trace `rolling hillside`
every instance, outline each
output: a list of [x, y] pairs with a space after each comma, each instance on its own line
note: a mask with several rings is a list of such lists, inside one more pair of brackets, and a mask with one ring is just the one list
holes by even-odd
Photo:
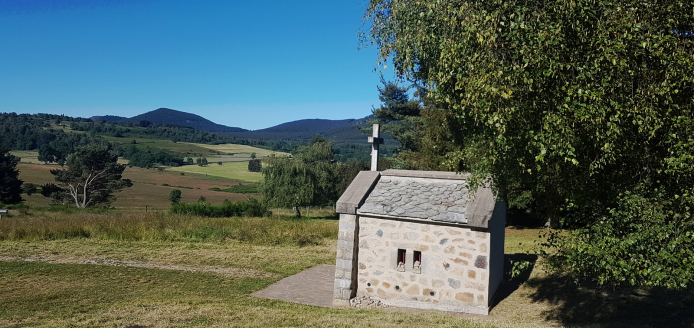
[[218, 124], [204, 118], [198, 115], [166, 108], [160, 108], [155, 110], [129, 118], [109, 115], [103, 116], [95, 116], [91, 118], [95, 120], [114, 122], [130, 121], [128, 122], [138, 123], [141, 121], [148, 121], [154, 124], [165, 125], [173, 125], [190, 127], [200, 131], [221, 133], [226, 132], [242, 132], [247, 130], [236, 127], [230, 127]]
[[322, 136], [340, 143], [365, 140], [367, 135], [359, 131], [359, 126], [365, 124], [366, 118], [363, 119], [330, 120], [324, 119], [307, 119], [294, 121], [285, 123], [264, 129], [251, 131], [227, 133], [224, 133], [233, 137], [266, 140], [297, 140], [304, 141], [309, 140], [318, 135]]
[[[319, 135], [334, 142], [335, 151], [340, 159], [353, 158], [368, 159], [371, 147], [366, 141], [368, 135], [359, 130], [359, 126], [365, 126], [369, 117], [358, 119], [330, 120], [326, 119], [304, 119], [280, 124], [272, 127], [252, 131], [234, 127], [229, 127], [212, 122], [198, 115], [165, 108], [162, 108], [129, 118], [109, 115], [92, 117], [92, 119], [113, 122], [126, 122], [139, 123], [144, 120], [159, 125], [170, 125], [191, 127], [196, 130], [215, 133], [244, 140], [256, 140], [261, 142], [293, 142], [304, 143]], [[388, 135], [384, 135], [385, 143], [380, 150], [385, 155], [392, 154], [394, 149], [400, 144]]]

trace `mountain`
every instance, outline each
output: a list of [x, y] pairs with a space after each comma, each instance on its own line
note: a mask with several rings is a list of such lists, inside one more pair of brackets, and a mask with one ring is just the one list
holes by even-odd
[[174, 125], [190, 127], [201, 131], [222, 133], [227, 132], [242, 132], [247, 130], [245, 129], [217, 124], [198, 115], [166, 108], [160, 108], [155, 110], [129, 118], [108, 115], [104, 116], [98, 116], [92, 117], [93, 120], [110, 121], [127, 121], [135, 123], [142, 121], [148, 121], [154, 124], [167, 125]]
[[359, 126], [365, 124], [366, 118], [362, 119], [329, 120], [325, 119], [308, 119], [300, 120], [284, 123], [271, 127], [259, 130], [231, 133], [224, 133], [235, 137], [255, 139], [268, 140], [309, 140], [318, 135], [334, 140], [338, 142], [354, 141], [366, 139], [366, 135], [358, 130]]
[[[319, 135], [331, 140], [337, 145], [353, 145], [359, 148], [370, 148], [366, 140], [368, 135], [360, 131], [358, 127], [366, 125], [366, 121], [372, 117], [357, 119], [331, 120], [325, 119], [305, 119], [284, 123], [268, 128], [252, 131], [236, 127], [229, 127], [215, 123], [197, 115], [167, 108], [160, 108], [149, 112], [129, 118], [111, 115], [91, 117], [95, 120], [114, 122], [124, 121], [136, 123], [143, 121], [148, 121], [154, 124], [184, 126], [207, 132], [214, 132], [233, 137], [245, 139], [280, 141], [291, 141], [306, 142]], [[383, 150], [387, 152], [400, 145], [388, 135], [384, 135], [385, 143]]]

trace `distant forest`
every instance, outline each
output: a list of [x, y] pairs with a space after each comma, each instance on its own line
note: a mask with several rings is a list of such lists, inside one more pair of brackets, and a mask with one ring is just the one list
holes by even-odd
[[[109, 142], [100, 136], [108, 136], [118, 138], [140, 137], [171, 140], [175, 142], [185, 142], [211, 144], [223, 144], [228, 143], [246, 145], [277, 151], [294, 153], [299, 146], [307, 144], [306, 133], [296, 133], [293, 139], [285, 133], [279, 133], [275, 131], [248, 133], [259, 138], [243, 138], [222, 133], [207, 132], [184, 126], [172, 124], [154, 124], [143, 119], [138, 122], [126, 121], [114, 121], [108, 122], [50, 114], [30, 114], [0, 113], [0, 145], [10, 150], [39, 150], [39, 160], [46, 162], [63, 163], [68, 155], [73, 152], [75, 147], [91, 144], [106, 145], [124, 158], [129, 160], [132, 166], [149, 167], [157, 165], [178, 166], [184, 163], [182, 154], [159, 149], [143, 149], [127, 144], [126, 139], [122, 144]], [[367, 160], [370, 155], [370, 145], [364, 140], [356, 140], [352, 137], [341, 140], [333, 140], [335, 157], [338, 161]], [[284, 139], [272, 140], [273, 136]], [[67, 132], [62, 129], [70, 127]], [[386, 148], [385, 153], [390, 153]]]

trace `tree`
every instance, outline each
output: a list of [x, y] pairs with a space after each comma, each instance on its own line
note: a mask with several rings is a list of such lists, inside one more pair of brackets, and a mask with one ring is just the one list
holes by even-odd
[[181, 190], [175, 189], [170, 192], [169, 199], [171, 201], [171, 205], [175, 205], [180, 203], [182, 197], [182, 193]]
[[[379, 108], [373, 109], [374, 120], [367, 121], [369, 125], [380, 123], [382, 132], [391, 136], [401, 144], [396, 150], [396, 154], [393, 159], [396, 168], [427, 170], [450, 170], [455, 168], [445, 164], [445, 154], [455, 149], [454, 145], [450, 142], [451, 134], [441, 128], [446, 120], [441, 111], [433, 108], [423, 108], [420, 101], [410, 99], [409, 88], [399, 86], [396, 82], [381, 79], [382, 86], [378, 86], [379, 98], [382, 104]], [[369, 132], [373, 129], [369, 126], [361, 130]], [[423, 95], [424, 91], [420, 90], [416, 94]]]
[[252, 160], [253, 159], [256, 159], [256, 153], [254, 152], [252, 152], [250, 156]]
[[309, 145], [299, 148], [295, 157], [270, 157], [267, 161], [267, 165], [261, 169], [264, 179], [260, 189], [266, 202], [272, 206], [285, 207], [294, 207], [297, 218], [301, 216], [299, 206], [323, 205], [337, 200], [336, 188], [338, 179], [337, 168], [333, 160], [332, 143], [322, 138], [314, 138]]
[[5, 204], [16, 204], [22, 202], [21, 194], [23, 181], [19, 179], [19, 170], [16, 168], [21, 158], [11, 155], [8, 150], [0, 146], [0, 203]]
[[65, 190], [52, 183], [48, 183], [41, 186], [41, 195], [45, 197], [49, 197], [53, 199], [54, 202], [58, 204], [65, 205], [68, 195]]
[[250, 160], [248, 164], [248, 171], [253, 172], [261, 172], [262, 166], [261, 161], [258, 159], [252, 159], [254, 160]]
[[45, 164], [54, 163], [59, 163], [60, 165], [64, 164], [66, 156], [62, 153], [54, 148], [49, 144], [42, 144], [38, 149], [38, 160], [44, 162]]
[[38, 191], [38, 185], [31, 183], [24, 183], [22, 186], [22, 192], [30, 196]]
[[[511, 205], [528, 206], [558, 226], [573, 229], [568, 233], [551, 237], [546, 256], [555, 269], [604, 284], [682, 287], [694, 280], [694, 254], [677, 250], [694, 248], [693, 228], [694, 152], [694, 77], [693, 2], [667, 0], [656, 3], [631, 0], [615, 2], [607, 1], [540, 2], [528, 0], [512, 2], [497, 0], [479, 2], [426, 0], [415, 2], [405, 1], [371, 0], [364, 17], [372, 23], [362, 35], [362, 42], [375, 44], [379, 49], [379, 65], [391, 58], [397, 75], [426, 87], [434, 107], [446, 109], [444, 121], [457, 148], [446, 155], [453, 166], [474, 172], [477, 182], [489, 175]], [[658, 268], [656, 275], [645, 268]]]
[[74, 153], [69, 156], [66, 162], [67, 169], [55, 169], [50, 171], [54, 176], [55, 180], [64, 186], [68, 197], [72, 199], [78, 208], [83, 208], [112, 202], [115, 198], [113, 194], [133, 185], [129, 179], [122, 179], [122, 174], [126, 166], [117, 162], [118, 156], [105, 147], [99, 146], [84, 146], [76, 149]]
[[208, 166], [208, 162], [207, 158], [205, 158], [203, 157], [201, 162], [201, 166]]
[[[421, 137], [422, 133], [421, 124], [421, 106], [419, 101], [410, 99], [408, 92], [409, 88], [399, 86], [397, 83], [381, 78], [382, 86], [378, 86], [379, 99], [382, 103], [380, 107], [372, 110], [373, 114], [376, 119], [368, 121], [369, 125], [376, 123], [380, 123], [382, 132], [391, 136], [401, 144], [398, 151], [409, 150], [415, 150], [419, 147], [417, 142]], [[366, 130], [370, 131], [371, 127], [367, 126]]]
[[189, 157], [187, 159], [187, 164], [190, 165], [194, 164], [193, 158]]

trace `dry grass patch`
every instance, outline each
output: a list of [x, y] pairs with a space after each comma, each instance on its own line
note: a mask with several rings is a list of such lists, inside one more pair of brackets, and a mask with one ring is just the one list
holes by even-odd
[[[226, 270], [231, 273], [247, 270], [249, 274], [278, 274], [285, 275], [297, 272], [319, 264], [333, 264], [335, 256], [335, 242], [328, 242], [324, 245], [297, 247], [274, 247], [247, 245], [236, 242], [202, 243], [178, 242], [129, 242], [83, 239], [31, 242], [21, 241], [17, 242], [5, 241], [0, 243], [0, 259], [63, 264], [132, 264], [121, 266], [144, 267], [185, 271], [220, 272]], [[295, 256], [298, 252], [302, 256]]]
[[[146, 206], [153, 209], [167, 210], [170, 205], [169, 196], [172, 189], [181, 189], [183, 202], [196, 202], [202, 195], [211, 204], [218, 205], [227, 199], [233, 202], [247, 199], [249, 195], [212, 191], [207, 189], [214, 188], [224, 189], [237, 184], [241, 181], [203, 174], [189, 173], [182, 175], [178, 172], [164, 171], [132, 167], [125, 170], [123, 177], [133, 181], [133, 186], [115, 194], [117, 200], [113, 203], [113, 207], [126, 208], [144, 211]], [[51, 169], [59, 169], [60, 165], [30, 164], [19, 163], [18, 168], [20, 172], [20, 178], [27, 183], [33, 183], [41, 185], [48, 183], [55, 183], [55, 179], [50, 172]], [[35, 194], [31, 196], [22, 195], [27, 205], [34, 206], [46, 206], [52, 204], [52, 200], [39, 194]]]

